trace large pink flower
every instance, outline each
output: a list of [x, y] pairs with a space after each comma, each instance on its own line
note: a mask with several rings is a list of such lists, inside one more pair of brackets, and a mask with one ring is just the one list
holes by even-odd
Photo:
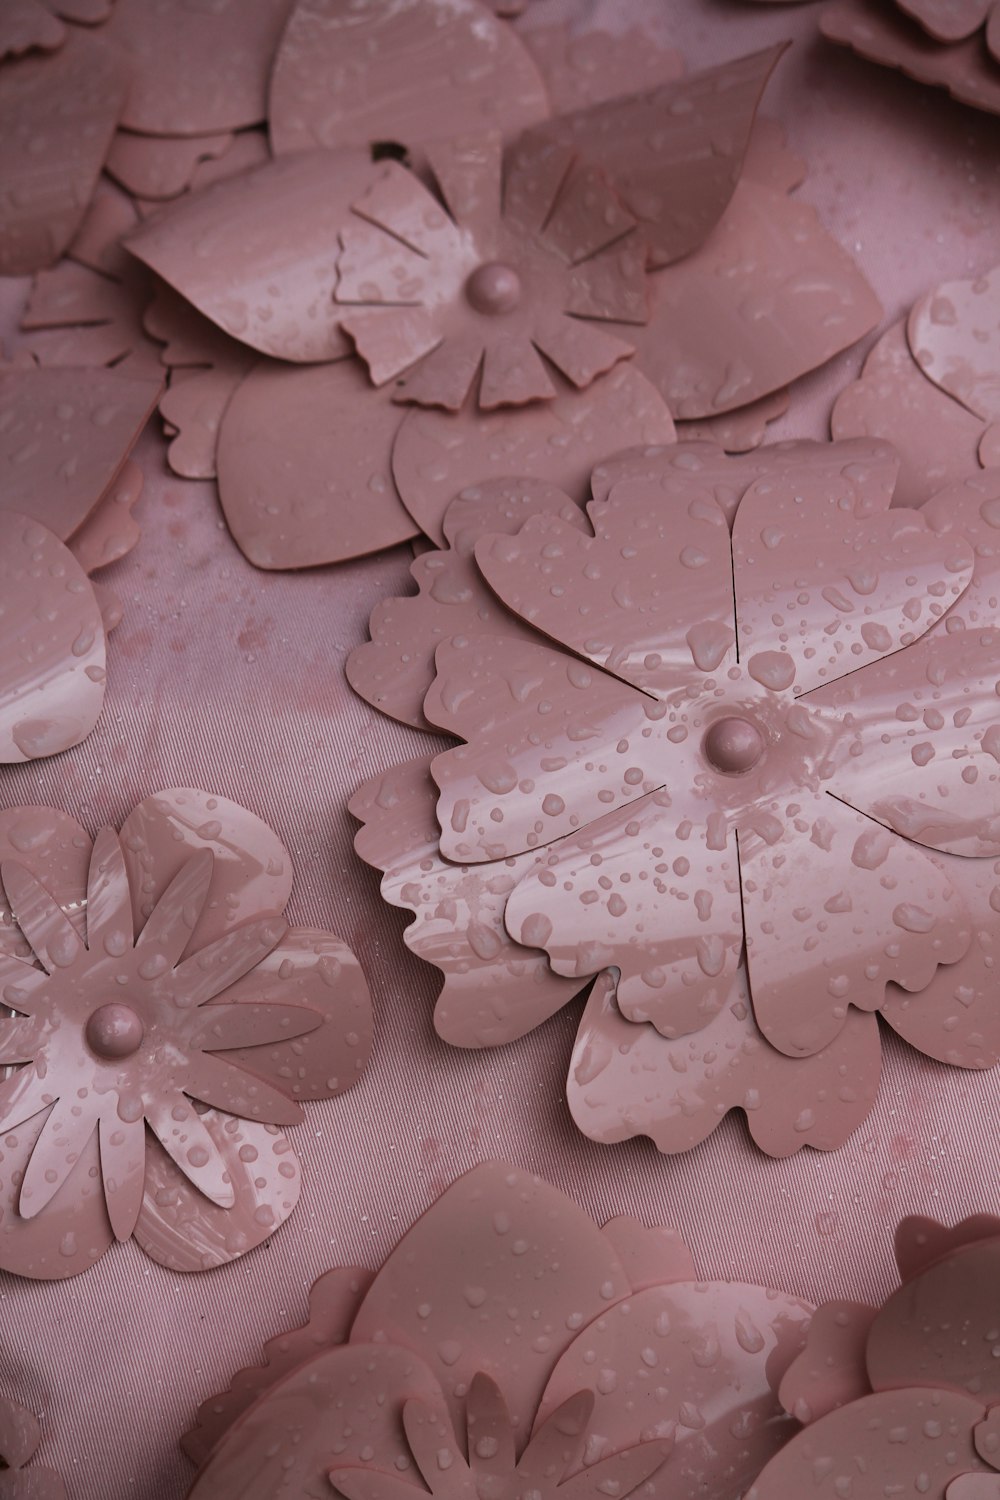
[[643, 1131], [671, 1150], [703, 1138], [729, 1107], [744, 1107], [760, 1143], [777, 1152], [841, 1141], [868, 1110], [878, 1077], [876, 1011], [930, 1055], [975, 1068], [998, 1060], [1000, 1035], [987, 989], [996, 922], [988, 914], [998, 848], [996, 802], [1000, 733], [994, 688], [1000, 669], [995, 600], [996, 502], [973, 484], [919, 512], [889, 508], [897, 462], [884, 443], [837, 445], [793, 444], [738, 461], [695, 445], [631, 455], [601, 466], [587, 520], [565, 497], [512, 483], [456, 501], [448, 550], [417, 559], [418, 598], [388, 602], [373, 616], [373, 642], [351, 661], [351, 679], [370, 700], [418, 723], [420, 713], [466, 744], [377, 779], [355, 798], [361, 856], [385, 871], [386, 898], [418, 913], [408, 942], [446, 974], [437, 1027], [459, 1045], [490, 1045], [532, 1029], [600, 972], [585, 1014], [568, 1088], [571, 1108], [586, 1131], [608, 1141]]
[[696, 1282], [690, 1256], [674, 1231], [646, 1228], [630, 1218], [613, 1219], [603, 1230], [553, 1187], [501, 1163], [490, 1163], [458, 1179], [403, 1238], [375, 1277], [354, 1270], [329, 1272], [314, 1287], [309, 1326], [271, 1342], [264, 1367], [239, 1373], [229, 1392], [205, 1402], [184, 1447], [202, 1464], [190, 1500], [259, 1500], [338, 1493], [350, 1500], [412, 1500], [428, 1491], [442, 1497], [534, 1493], [547, 1499], [710, 1492], [714, 1500], [735, 1500], [796, 1426], [781, 1414], [774, 1392], [801, 1346], [810, 1310], [792, 1297], [739, 1282]]
[[831, 1302], [818, 1308], [809, 1330], [806, 1349], [785, 1373], [779, 1392], [784, 1407], [807, 1426], [767, 1465], [746, 1500], [784, 1500], [791, 1495], [851, 1496], [851, 1500], [883, 1500], [886, 1495], [918, 1494], [928, 1500], [995, 1500], [1000, 1493], [1000, 1380], [997, 1369], [997, 1288], [1000, 1283], [1000, 1221], [980, 1215], [949, 1230], [927, 1220], [904, 1220], [896, 1238], [902, 1285], [879, 1309], [848, 1302]]
[[117, 1240], [133, 1235], [153, 1258], [178, 1270], [198, 1270], [230, 1261], [267, 1238], [292, 1211], [300, 1189], [299, 1167], [282, 1128], [302, 1120], [301, 1100], [334, 1097], [356, 1081], [372, 1041], [370, 1001], [360, 966], [345, 946], [326, 932], [288, 928], [280, 915], [291, 888], [291, 859], [269, 827], [234, 803], [193, 790], [171, 790], [146, 799], [127, 817], [119, 835], [105, 827], [92, 842], [72, 817], [48, 808], [13, 808], [0, 815], [0, 876], [6, 896], [0, 939], [0, 988], [12, 1015], [0, 1023], [0, 1062], [14, 1070], [0, 1088], [0, 1266], [26, 1276], [57, 1279], [84, 1271]]

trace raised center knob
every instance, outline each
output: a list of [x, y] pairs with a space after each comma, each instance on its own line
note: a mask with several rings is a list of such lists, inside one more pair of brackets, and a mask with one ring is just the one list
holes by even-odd
[[721, 773], [734, 775], [747, 772], [755, 766], [764, 750], [764, 740], [760, 729], [750, 720], [735, 715], [716, 720], [706, 732], [703, 744], [705, 755], [713, 767]]
[[491, 315], [507, 313], [517, 307], [521, 294], [521, 282], [517, 272], [510, 266], [501, 262], [488, 262], [479, 266], [469, 277], [466, 284], [466, 294], [469, 302], [479, 312]]
[[86, 1039], [93, 1052], [103, 1058], [116, 1059], [130, 1056], [136, 1052], [142, 1043], [144, 1030], [140, 1017], [127, 1005], [120, 1003], [109, 1003], [97, 1009], [91, 1014], [86, 1027]]

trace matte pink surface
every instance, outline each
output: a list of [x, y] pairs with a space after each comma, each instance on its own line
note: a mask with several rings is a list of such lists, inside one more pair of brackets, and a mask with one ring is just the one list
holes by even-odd
[[[159, 440], [147, 433], [137, 452], [147, 474], [140, 546], [106, 575], [128, 607], [111, 652], [104, 717], [84, 747], [48, 764], [0, 772], [0, 803], [57, 802], [95, 834], [103, 822], [118, 823], [149, 787], [187, 782], [211, 786], [251, 808], [280, 831], [296, 866], [288, 920], [338, 931], [364, 960], [375, 993], [377, 1046], [366, 1079], [342, 1100], [312, 1105], [296, 1139], [307, 1183], [296, 1213], [275, 1240], [232, 1267], [189, 1279], [167, 1273], [128, 1244], [77, 1281], [57, 1287], [0, 1279], [0, 1320], [9, 1338], [0, 1389], [46, 1415], [39, 1461], [64, 1472], [74, 1500], [180, 1500], [193, 1472], [175, 1444], [202, 1400], [226, 1385], [234, 1368], [256, 1362], [265, 1339], [304, 1320], [309, 1283], [333, 1263], [377, 1268], [416, 1215], [464, 1168], [497, 1154], [544, 1174], [600, 1220], [619, 1212], [682, 1226], [703, 1275], [739, 1274], [804, 1296], [880, 1300], [897, 1284], [890, 1233], [900, 1215], [915, 1210], [951, 1221], [998, 1206], [1000, 1077], [994, 1072], [960, 1073], [919, 1057], [887, 1034], [881, 1095], [870, 1120], [837, 1154], [770, 1161], [751, 1147], [734, 1119], [685, 1159], [663, 1160], [647, 1142], [602, 1147], [581, 1138], [561, 1097], [580, 1005], [549, 1021], [547, 1032], [490, 1052], [461, 1052], [436, 1040], [431, 1017], [439, 976], [404, 949], [404, 916], [384, 907], [375, 877], [354, 856], [346, 799], [365, 776], [428, 749], [427, 736], [397, 727], [356, 699], [343, 681], [343, 662], [378, 599], [406, 591], [410, 549], [305, 575], [262, 575], [247, 564], [229, 538], [209, 485], [181, 482], [164, 471]], [[856, 258], [884, 305], [887, 330], [932, 286], [989, 270], [1000, 242], [1000, 169], [995, 121], [816, 39], [815, 7], [756, 7], [730, 0], [674, 0], [675, 40], [692, 71], [799, 35], [768, 89], [766, 105], [812, 168], [801, 195]], [[810, 378], [770, 437], [824, 436], [832, 396], [858, 375], [869, 341]], [[8, 335], [26, 284], [2, 287]]]

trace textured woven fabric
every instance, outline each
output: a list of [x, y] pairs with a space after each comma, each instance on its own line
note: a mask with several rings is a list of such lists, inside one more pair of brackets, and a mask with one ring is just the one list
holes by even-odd
[[[687, 1158], [663, 1159], [646, 1142], [604, 1149], [579, 1135], [566, 1112], [562, 1089], [580, 1007], [574, 1006], [519, 1043], [485, 1054], [455, 1052], [435, 1040], [430, 1018], [437, 977], [402, 946], [403, 914], [381, 905], [375, 874], [354, 858], [345, 800], [363, 778], [427, 745], [426, 739], [382, 719], [347, 690], [342, 665], [379, 597], [406, 589], [409, 551], [301, 575], [263, 574], [248, 566], [228, 536], [210, 485], [184, 482], [166, 473], [159, 436], [150, 430], [136, 453], [146, 475], [139, 547], [103, 576], [124, 601], [126, 618], [112, 639], [106, 707], [96, 731], [76, 752], [0, 772], [0, 806], [37, 802], [63, 807], [93, 832], [104, 822], [117, 824], [146, 791], [181, 783], [218, 791], [252, 808], [276, 829], [294, 855], [296, 877], [288, 918], [335, 930], [362, 958], [374, 992], [377, 1030], [374, 1064], [345, 1099], [311, 1106], [294, 1139], [306, 1176], [300, 1208], [272, 1242], [233, 1265], [197, 1278], [172, 1276], [127, 1243], [75, 1282], [35, 1284], [0, 1275], [0, 1384], [44, 1417], [43, 1460], [62, 1469], [74, 1500], [180, 1500], [191, 1474], [176, 1445], [200, 1401], [256, 1356], [264, 1339], [303, 1316], [310, 1280], [336, 1262], [378, 1265], [403, 1230], [451, 1179], [478, 1160], [499, 1156], [546, 1175], [600, 1220], [620, 1211], [680, 1226], [704, 1275], [760, 1280], [812, 1299], [883, 1295], [894, 1282], [890, 1233], [903, 1213], [922, 1212], [949, 1220], [1000, 1205], [1000, 1073], [972, 1075], [933, 1065], [887, 1035], [884, 1084], [873, 1117], [839, 1154], [772, 1161], [755, 1151], [734, 1119]], [[933, 282], [988, 267], [1000, 242], [1000, 172], [996, 123], [820, 42], [814, 6], [769, 10], [722, 0], [670, 0], [676, 42], [692, 70], [796, 34], [800, 38], [769, 87], [764, 105], [811, 167], [802, 195], [857, 258], [884, 303], [887, 327]], [[863, 347], [808, 380], [771, 436], [822, 436], [833, 395], [861, 369]], [[5, 335], [13, 328], [27, 283], [2, 284]]]

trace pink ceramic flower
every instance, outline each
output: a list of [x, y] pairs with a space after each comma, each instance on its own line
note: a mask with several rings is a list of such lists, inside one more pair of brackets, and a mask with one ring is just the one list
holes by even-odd
[[696, 1282], [690, 1256], [675, 1234], [620, 1217], [601, 1230], [572, 1202], [544, 1183], [498, 1162], [478, 1167], [451, 1186], [403, 1238], [375, 1277], [355, 1271], [329, 1272], [314, 1287], [308, 1327], [272, 1342], [265, 1367], [240, 1373], [229, 1392], [206, 1402], [184, 1447], [201, 1465], [190, 1500], [273, 1500], [273, 1496], [338, 1493], [350, 1500], [533, 1492], [548, 1498], [710, 1493], [714, 1500], [735, 1500], [795, 1428], [780, 1412], [773, 1392], [801, 1344], [810, 1310], [791, 1297], [743, 1283]]
[[230, 1261], [267, 1238], [291, 1212], [299, 1193], [299, 1167], [282, 1128], [302, 1120], [301, 1100], [334, 1097], [357, 1080], [372, 1041], [370, 999], [358, 963], [342, 943], [325, 932], [287, 927], [280, 914], [291, 888], [291, 859], [269, 827], [231, 802], [196, 791], [173, 790], [146, 799], [125, 820], [120, 835], [105, 827], [93, 843], [72, 818], [48, 808], [13, 808], [0, 815], [0, 876], [6, 896], [0, 940], [3, 996], [14, 1015], [0, 1023], [0, 1061], [15, 1069], [0, 1088], [0, 1267], [31, 1277], [58, 1278], [84, 1271], [117, 1240], [134, 1235], [148, 1254], [177, 1270], [197, 1270]]
[[37, 1419], [27, 1410], [16, 1402], [0, 1397], [0, 1491], [7, 1500], [66, 1500], [66, 1490], [60, 1475], [48, 1467], [32, 1462], [41, 1442], [41, 1431]]
[[997, 931], [988, 896], [996, 884], [1000, 645], [996, 624], [997, 506], [990, 491], [972, 486], [919, 512], [889, 508], [897, 460], [884, 443], [791, 444], [734, 461], [703, 444], [623, 456], [598, 470], [587, 521], [565, 496], [512, 482], [459, 498], [449, 516], [450, 552], [425, 554], [413, 565], [421, 594], [382, 605], [373, 618], [373, 642], [350, 661], [350, 680], [373, 702], [413, 722], [427, 721], [467, 743], [377, 779], [355, 798], [361, 856], [384, 871], [386, 899], [418, 914], [406, 940], [446, 975], [435, 1024], [457, 1045], [495, 1045], [536, 1026], [597, 975], [570, 1072], [568, 1099], [581, 1128], [605, 1141], [646, 1132], [668, 1151], [700, 1141], [731, 1107], [743, 1107], [764, 1149], [783, 1155], [803, 1144], [836, 1145], [867, 1115], [878, 1081], [876, 1010], [921, 1050], [962, 1066], [985, 1067], [1000, 1058], [1000, 1035], [987, 979]]
[[993, 0], [836, 0], [821, 13], [821, 30], [829, 39], [850, 46], [863, 57], [897, 69], [919, 81], [944, 88], [959, 101], [992, 113], [1000, 113], [1000, 9]]
[[948, 1230], [927, 1220], [904, 1220], [896, 1239], [902, 1286], [878, 1309], [841, 1301], [820, 1306], [810, 1327], [805, 1352], [789, 1367], [779, 1387], [782, 1404], [807, 1426], [766, 1467], [745, 1500], [782, 1500], [798, 1494], [849, 1495], [852, 1500], [883, 1500], [886, 1495], [918, 1494], [928, 1500], [995, 1500], [1000, 1491], [1000, 1381], [997, 1370], [997, 1287], [1000, 1282], [1000, 1220], [979, 1216]]

